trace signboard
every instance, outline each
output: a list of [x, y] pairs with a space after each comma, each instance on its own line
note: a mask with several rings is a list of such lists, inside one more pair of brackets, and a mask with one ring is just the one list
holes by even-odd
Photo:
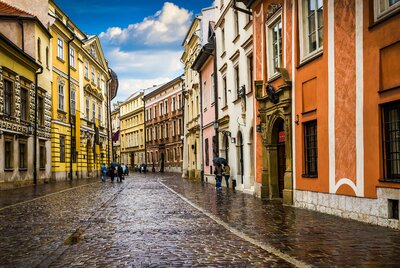
[[278, 142], [280, 143], [285, 142], [285, 132], [284, 131], [280, 131], [278, 134]]

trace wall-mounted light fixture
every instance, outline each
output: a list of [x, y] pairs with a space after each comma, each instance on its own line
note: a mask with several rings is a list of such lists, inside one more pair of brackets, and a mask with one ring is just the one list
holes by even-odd
[[231, 137], [231, 143], [236, 144], [236, 138], [235, 137]]
[[31, 123], [29, 123], [29, 125], [27, 127], [28, 134], [32, 134], [33, 132], [33, 127]]

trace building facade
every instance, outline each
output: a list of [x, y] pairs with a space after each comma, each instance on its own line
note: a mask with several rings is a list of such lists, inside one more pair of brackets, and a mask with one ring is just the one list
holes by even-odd
[[145, 147], [144, 112], [144, 104], [143, 102], [144, 90], [139, 90], [130, 96], [123, 102], [119, 105], [120, 109], [119, 118], [121, 126], [120, 130], [121, 132], [121, 163], [128, 165], [129, 169], [145, 163]]
[[216, 52], [218, 87], [218, 104], [219, 156], [226, 159], [231, 168], [231, 178], [236, 179], [237, 185], [237, 189], [252, 194], [255, 192], [255, 144], [254, 113], [253, 109], [254, 105], [253, 74], [253, 23], [252, 16], [249, 12], [245, 13], [246, 9], [243, 3], [232, 1], [220, 1], [218, 9], [219, 11], [215, 27], [216, 41]]
[[183, 150], [183, 145], [181, 137], [183, 136], [183, 111], [182, 113], [183, 102], [182, 89], [183, 77], [179, 76], [173, 80], [163, 85], [146, 90], [144, 98], [145, 106], [146, 141], [147, 165], [149, 171], [158, 172], [182, 172]]
[[[34, 15], [6, 3], [0, 3], [0, 132], [0, 153], [2, 160], [0, 164], [0, 188], [9, 188], [51, 180], [50, 119], [49, 113], [51, 102], [51, 77], [49, 68], [51, 61], [49, 54], [51, 36], [45, 25], [46, 21], [41, 21]], [[47, 5], [42, 4], [37, 7], [46, 9]]]
[[86, 36], [53, 1], [49, 1], [49, 13], [55, 22], [50, 26], [50, 31], [53, 37], [52, 42], [52, 71], [53, 75], [52, 102], [52, 178], [60, 180], [98, 176], [101, 164], [108, 161], [109, 148], [108, 135], [108, 124], [106, 107], [108, 107], [107, 88], [110, 77], [107, 63], [102, 52], [100, 42], [97, 36]]
[[120, 118], [119, 120], [120, 114], [120, 102], [116, 103], [118, 104], [114, 104], [112, 113], [111, 114], [112, 142], [112, 156], [111, 161], [119, 163], [121, 159], [120, 135], [121, 130], [120, 129]]
[[253, 10], [254, 32], [256, 106], [257, 118], [255, 122], [261, 132], [257, 136], [257, 148], [263, 148], [257, 152], [256, 165], [256, 178], [259, 195], [271, 198], [280, 197], [288, 204], [380, 225], [399, 228], [399, 206], [400, 194], [397, 169], [399, 165], [396, 134], [398, 133], [397, 122], [399, 94], [399, 70], [400, 40], [399, 23], [400, 2], [396, 1], [350, 1], [244, 1]]

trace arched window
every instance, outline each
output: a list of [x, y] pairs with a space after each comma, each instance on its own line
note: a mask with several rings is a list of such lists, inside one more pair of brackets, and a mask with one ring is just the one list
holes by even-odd
[[41, 40], [42, 39], [38, 38], [37, 45], [37, 53], [38, 61], [41, 61]]

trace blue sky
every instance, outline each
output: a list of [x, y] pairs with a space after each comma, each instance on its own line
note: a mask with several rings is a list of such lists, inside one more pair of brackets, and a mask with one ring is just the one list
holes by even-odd
[[111, 68], [117, 72], [120, 82], [119, 94], [114, 101], [121, 101], [139, 89], [166, 82], [182, 74], [183, 68], [180, 62], [182, 51], [181, 43], [195, 14], [199, 13], [201, 9], [212, 5], [214, 0], [173, 0], [168, 2], [155, 0], [142, 1], [128, 0], [115, 0], [111, 1], [99, 0], [56, 0], [57, 4], [63, 9], [79, 28], [88, 34], [94, 34], [99, 35], [105, 55]]

